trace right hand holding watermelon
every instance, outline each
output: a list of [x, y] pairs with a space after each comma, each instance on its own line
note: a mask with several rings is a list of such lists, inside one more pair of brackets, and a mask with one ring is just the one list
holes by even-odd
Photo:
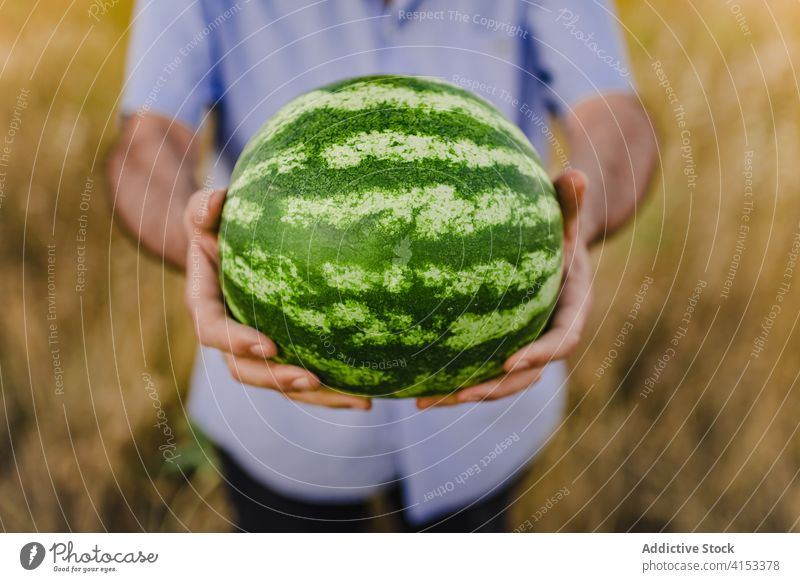
[[237, 322], [227, 315], [219, 283], [217, 233], [223, 205], [227, 190], [197, 191], [190, 199], [184, 215], [184, 225], [188, 241], [186, 267], [187, 275], [186, 300], [201, 345], [220, 349], [232, 375], [237, 380], [249, 385], [277, 390], [292, 400], [329, 407], [367, 410], [371, 408], [370, 399], [348, 395], [321, 386], [319, 379], [312, 373], [300, 367], [276, 363], [269, 359], [277, 355], [277, 347], [270, 338], [254, 329]]

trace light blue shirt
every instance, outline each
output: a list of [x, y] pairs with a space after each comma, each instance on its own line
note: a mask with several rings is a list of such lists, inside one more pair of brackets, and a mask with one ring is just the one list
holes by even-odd
[[[381, 0], [140, 0], [136, 5], [121, 111], [126, 114], [143, 111], [161, 115], [198, 130], [206, 120], [210, 109], [216, 110], [218, 155], [209, 172], [225, 185], [233, 163], [251, 135], [282, 105], [302, 93], [338, 79], [370, 74], [393, 73], [433, 76], [464, 86], [492, 101], [508, 117], [517, 122], [546, 160], [552, 149], [563, 164], [563, 150], [551, 130], [549, 114], [559, 116], [583, 100], [611, 92], [631, 92], [633, 87], [611, 3], [605, 0], [478, 1], [414, 0], [394, 1], [387, 9]], [[294, 403], [271, 391], [244, 386], [232, 379], [218, 351], [202, 348], [196, 361], [189, 401], [190, 413], [198, 424], [256, 478], [288, 496], [306, 500], [336, 502], [363, 499], [396, 480], [401, 482], [410, 519], [420, 523], [480, 499], [505, 483], [542, 449], [562, 421], [566, 398], [566, 369], [562, 361], [547, 366], [543, 379], [528, 390], [498, 401], [419, 411], [413, 400], [375, 401], [371, 412], [326, 409]]]

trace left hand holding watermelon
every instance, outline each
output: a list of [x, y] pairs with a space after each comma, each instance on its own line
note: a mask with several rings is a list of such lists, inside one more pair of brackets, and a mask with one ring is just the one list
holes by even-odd
[[451, 395], [417, 398], [417, 406], [421, 408], [500, 399], [526, 389], [540, 378], [544, 367], [548, 362], [566, 358], [574, 352], [581, 338], [591, 303], [591, 264], [589, 259], [587, 237], [580, 230], [579, 215], [587, 185], [587, 178], [581, 171], [569, 170], [558, 177], [554, 182], [564, 217], [564, 276], [556, 310], [553, 314], [550, 329], [533, 342], [512, 355], [504, 364], [506, 374], [483, 383], [459, 390]]

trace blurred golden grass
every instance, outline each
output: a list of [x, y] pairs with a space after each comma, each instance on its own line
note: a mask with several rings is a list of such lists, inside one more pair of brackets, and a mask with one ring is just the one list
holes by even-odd
[[[798, 281], [794, 280], [759, 358], [751, 358], [753, 342], [777, 295], [800, 216], [797, 208], [800, 111], [796, 58], [800, 44], [800, 4], [739, 0], [740, 21], [732, 5], [718, 2], [643, 2], [628, 0], [619, 3], [639, 87], [660, 134], [661, 171], [635, 223], [596, 250], [595, 308], [582, 348], [572, 361], [570, 410], [564, 426], [531, 470], [512, 514], [517, 525], [529, 520], [534, 530], [797, 530], [800, 513], [797, 364]], [[3, 325], [0, 329], [0, 500], [0, 523], [5, 531], [94, 530], [196, 531], [228, 529], [227, 509], [215, 470], [203, 460], [182, 407], [195, 344], [181, 300], [182, 278], [142, 254], [111, 225], [103, 160], [115, 135], [115, 102], [121, 83], [129, 2], [120, 2], [97, 22], [87, 16], [88, 1], [67, 6], [51, 0], [34, 5], [4, 3], [0, 11], [4, 108], [0, 112], [0, 135], [10, 127], [18, 94], [28, 89], [0, 200]], [[746, 151], [752, 151], [753, 210], [741, 259], [728, 299], [719, 296], [735, 252], [742, 216]], [[693, 287], [701, 279], [707, 282], [687, 331], [647, 399], [640, 393], [679, 325]], [[164, 441], [143, 374], [150, 374], [186, 461], [175, 471], [162, 460], [158, 448]], [[696, 175], [696, 187], [690, 192], [681, 151], [681, 131], [652, 64], [659, 61], [684, 110]], [[623, 346], [613, 346], [645, 275], [654, 280]], [[55, 343], [48, 344], [48, 244], [54, 245]], [[80, 216], [86, 213], [88, 274], [83, 292], [77, 292]], [[56, 393], [52, 349], [57, 348], [63, 370], [64, 394]], [[618, 353], [601, 378], [595, 372], [613, 347]], [[565, 486], [570, 493], [543, 511], [548, 499]], [[89, 210], [80, 205], [89, 179]]]

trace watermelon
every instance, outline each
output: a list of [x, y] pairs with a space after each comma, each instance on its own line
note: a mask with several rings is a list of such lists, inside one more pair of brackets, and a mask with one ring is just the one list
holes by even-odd
[[539, 157], [523, 133], [488, 102], [463, 89], [435, 79], [400, 76], [374, 76], [341, 81], [300, 96], [281, 108], [246, 145], [235, 167], [223, 211], [219, 237], [221, 285], [228, 310], [238, 320], [269, 335], [279, 347], [278, 361], [305, 367], [317, 374], [325, 385], [356, 395], [391, 398], [445, 394], [501, 374], [504, 359], [542, 333], [559, 293], [562, 269], [562, 217], [554, 190]]

